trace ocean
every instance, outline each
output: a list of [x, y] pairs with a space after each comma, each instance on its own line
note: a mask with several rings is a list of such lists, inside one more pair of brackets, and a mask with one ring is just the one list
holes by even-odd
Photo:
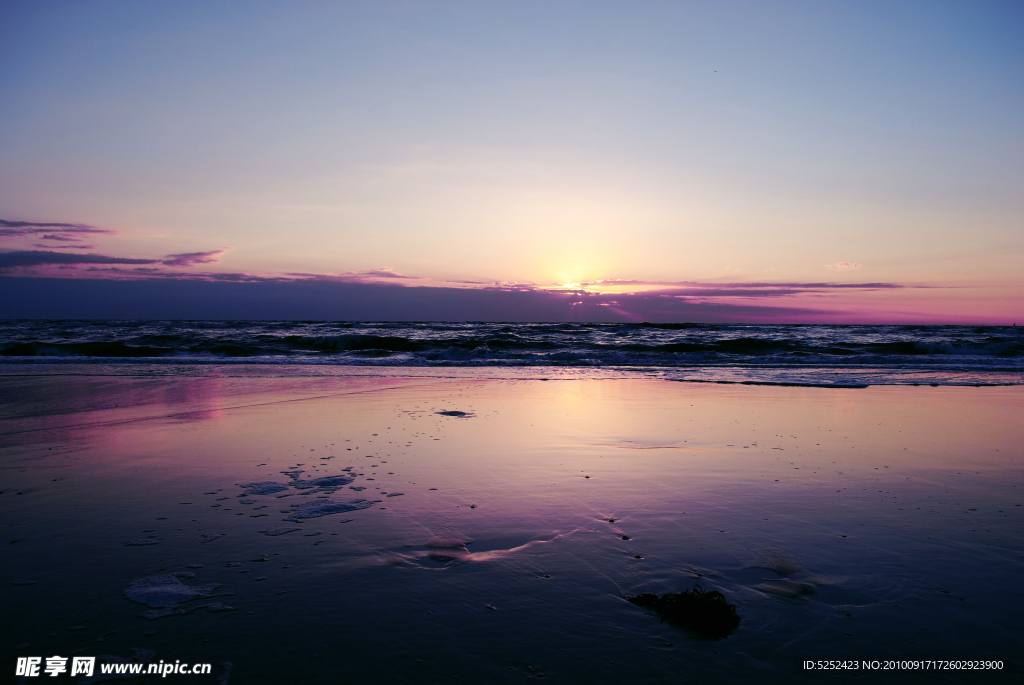
[[524, 371], [577, 376], [589, 370], [598, 374], [648, 374], [674, 381], [862, 387], [868, 385], [1016, 385], [1024, 382], [1024, 328], [960, 326], [660, 324], [584, 324], [213, 321], [7, 321], [0, 323], [0, 373], [17, 372], [10, 365], [99, 364], [133, 369], [137, 373], [201, 373], [204, 365], [237, 365], [236, 373], [245, 373], [244, 367], [276, 365], [304, 366], [303, 375], [333, 374], [332, 367], [411, 367], [441, 369], [493, 367], [521, 377]]

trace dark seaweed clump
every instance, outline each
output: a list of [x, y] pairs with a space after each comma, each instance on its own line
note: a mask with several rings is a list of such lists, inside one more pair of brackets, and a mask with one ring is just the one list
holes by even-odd
[[737, 628], [741, 620], [736, 611], [736, 606], [728, 603], [724, 595], [718, 591], [705, 592], [698, 584], [692, 590], [679, 593], [666, 593], [660, 597], [652, 592], [623, 597], [631, 603], [650, 610], [658, 614], [663, 622], [678, 626], [707, 637], [718, 639], [726, 637]]
[[456, 410], [449, 410], [445, 411], [439, 411], [435, 414], [446, 416], [455, 417], [469, 417], [473, 416], [473, 413]]

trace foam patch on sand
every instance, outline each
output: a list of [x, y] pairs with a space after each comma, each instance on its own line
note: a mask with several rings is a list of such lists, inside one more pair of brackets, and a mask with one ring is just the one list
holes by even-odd
[[123, 593], [126, 599], [155, 608], [166, 608], [192, 600], [210, 597], [220, 585], [216, 584], [204, 586], [192, 586], [183, 584], [181, 579], [195, 579], [195, 574], [188, 572], [178, 572], [172, 574], [146, 577], [132, 581]]
[[304, 519], [317, 518], [337, 513], [365, 509], [370, 507], [372, 503], [366, 500], [356, 500], [349, 502], [316, 501], [290, 505], [294, 509], [286, 519], [297, 522]]
[[246, 488], [242, 495], [268, 495], [288, 489], [288, 486], [282, 483], [274, 482], [257, 482], [259, 483], [242, 484], [240, 487]]

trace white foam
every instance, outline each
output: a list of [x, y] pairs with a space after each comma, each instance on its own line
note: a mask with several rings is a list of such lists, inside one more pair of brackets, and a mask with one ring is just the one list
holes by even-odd
[[286, 520], [299, 521], [304, 519], [315, 518], [343, 512], [365, 509], [371, 507], [371, 502], [364, 500], [356, 500], [349, 502], [315, 501], [292, 505], [293, 510]]
[[189, 586], [181, 582], [181, 578], [192, 579], [195, 575], [189, 572], [179, 572], [172, 574], [146, 577], [132, 581], [123, 592], [124, 596], [131, 601], [155, 608], [171, 608], [192, 600], [210, 597], [220, 584], [214, 584], [203, 586]]

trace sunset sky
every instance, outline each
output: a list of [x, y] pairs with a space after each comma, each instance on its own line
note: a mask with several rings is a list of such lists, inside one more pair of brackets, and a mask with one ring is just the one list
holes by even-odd
[[753, 319], [902, 322], [1024, 323], [1024, 4], [1017, 2], [382, 2], [4, 2], [0, 30], [0, 260], [1, 292], [27, 277], [274, 283], [305, 280], [411, 288], [428, 287], [441, 299], [457, 288], [588, 296], [632, 319], [650, 318], [630, 304], [661, 296], [683, 304], [767, 308]]

